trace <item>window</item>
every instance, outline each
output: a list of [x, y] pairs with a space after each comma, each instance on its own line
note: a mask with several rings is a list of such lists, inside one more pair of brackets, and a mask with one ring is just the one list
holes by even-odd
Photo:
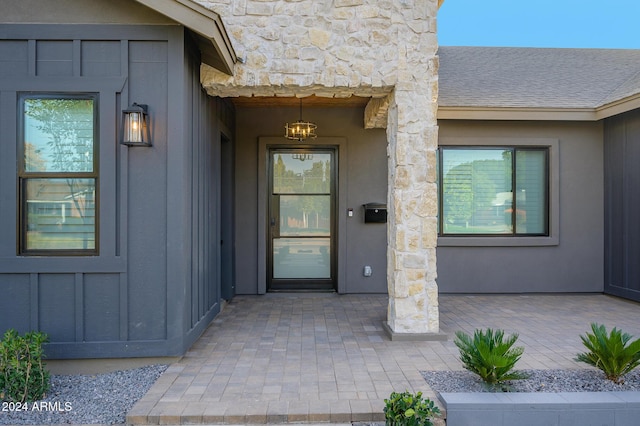
[[59, 254], [63, 255], [74, 254], [84, 255], [96, 254], [97, 214], [97, 144], [96, 95], [30, 95], [20, 97], [19, 178], [19, 191], [20, 201], [19, 248], [20, 254]]
[[439, 231], [441, 236], [549, 236], [549, 148], [511, 147], [440, 147], [438, 166], [439, 192]]

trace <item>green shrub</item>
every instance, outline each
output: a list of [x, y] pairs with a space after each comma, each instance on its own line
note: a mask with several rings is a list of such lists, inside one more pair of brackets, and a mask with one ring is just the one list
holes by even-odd
[[524, 351], [524, 347], [512, 347], [518, 338], [518, 334], [514, 334], [505, 339], [503, 330], [494, 331], [490, 328], [485, 331], [481, 330], [475, 330], [473, 338], [461, 331], [456, 332], [454, 343], [459, 348], [461, 361], [464, 368], [480, 376], [483, 381], [491, 385], [496, 385], [506, 381], [528, 378], [526, 374], [513, 370], [517, 362], [521, 357]]
[[49, 388], [49, 372], [45, 369], [45, 365], [42, 360], [43, 356], [42, 344], [48, 341], [47, 335], [40, 332], [27, 332], [24, 336], [20, 336], [15, 330], [11, 329], [5, 332], [4, 337], [0, 344], [0, 399], [7, 401], [24, 402], [36, 401], [44, 397]]
[[384, 412], [386, 425], [391, 426], [431, 426], [432, 423], [430, 419], [440, 414], [439, 408], [429, 399], [423, 399], [421, 391], [414, 395], [406, 391], [402, 393], [392, 392], [389, 398], [384, 400], [385, 404]]
[[619, 330], [614, 327], [608, 336], [605, 326], [593, 322], [591, 326], [593, 334], [587, 332], [585, 336], [580, 336], [582, 341], [588, 352], [577, 354], [576, 361], [584, 362], [601, 370], [605, 374], [606, 378], [616, 383], [624, 383], [623, 376], [630, 372], [640, 364], [640, 338], [630, 343], [629, 342], [632, 336]]

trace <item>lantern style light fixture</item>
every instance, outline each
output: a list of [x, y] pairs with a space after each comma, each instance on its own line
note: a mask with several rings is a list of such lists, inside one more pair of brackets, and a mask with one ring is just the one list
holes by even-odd
[[313, 158], [313, 154], [309, 153], [293, 153], [292, 156], [293, 159], [296, 159], [302, 161], [308, 160], [312, 160]]
[[300, 119], [292, 124], [286, 123], [285, 126], [285, 137], [290, 140], [296, 140], [301, 142], [307, 139], [315, 139], [317, 136], [315, 132], [317, 125], [311, 122], [303, 121], [302, 116], [302, 98], [300, 98]]
[[149, 135], [149, 128], [148, 107], [144, 104], [133, 103], [129, 108], [123, 110], [123, 131], [121, 143], [122, 144], [130, 146], [151, 146], [151, 141]]

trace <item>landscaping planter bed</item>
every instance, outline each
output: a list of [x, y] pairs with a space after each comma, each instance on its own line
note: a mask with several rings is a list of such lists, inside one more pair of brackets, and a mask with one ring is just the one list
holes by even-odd
[[446, 426], [541, 426], [603, 426], [637, 426], [640, 422], [640, 392], [628, 391], [626, 392], [577, 392], [541, 393], [438, 393], [439, 398], [446, 411]]
[[581, 369], [577, 370], [526, 370], [530, 375], [530, 379], [508, 382], [509, 392], [493, 391], [473, 374], [467, 371], [452, 371], [422, 372], [425, 379], [437, 394], [443, 407], [446, 411], [446, 426], [527, 426], [531, 425], [558, 426], [603, 426], [637, 426], [640, 422], [640, 372], [635, 371], [627, 375], [624, 384], [618, 385], [604, 378], [601, 372], [593, 369]]

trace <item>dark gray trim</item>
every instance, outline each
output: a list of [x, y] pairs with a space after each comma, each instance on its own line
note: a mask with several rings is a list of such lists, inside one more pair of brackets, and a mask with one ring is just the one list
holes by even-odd
[[46, 358], [51, 359], [99, 358], [104, 358], [111, 354], [111, 357], [120, 357], [118, 358], [157, 356], [160, 354], [163, 356], [178, 356], [184, 353], [183, 344], [182, 340], [170, 341], [172, 340], [151, 340], [147, 341], [133, 340], [123, 342], [63, 342], [49, 343], [44, 346]]
[[74, 309], [77, 314], [74, 316], [75, 322], [75, 341], [82, 341], [84, 337], [84, 282], [82, 273], [76, 273], [74, 279], [74, 290], [75, 296], [74, 305]]
[[[188, 257], [190, 247], [186, 236], [190, 235], [186, 217], [189, 214], [185, 211], [190, 204], [185, 185], [191, 178], [185, 167], [187, 127], [193, 118], [187, 116], [185, 90], [189, 90], [187, 83], [187, 71], [183, 62], [173, 63], [169, 60], [168, 69], [167, 115], [166, 134], [167, 143], [166, 152], [167, 159], [166, 186], [167, 196], [175, 197], [173, 203], [166, 203], [166, 255], [168, 260], [164, 266], [166, 279], [166, 334], [168, 340], [176, 338], [189, 329], [191, 303], [185, 292], [185, 287], [190, 287], [187, 276], [190, 272]], [[173, 33], [168, 46], [168, 58], [185, 58], [183, 32], [182, 28], [177, 28]]]
[[119, 332], [119, 336], [120, 340], [125, 341], [129, 339], [128, 327], [129, 323], [128, 307], [129, 303], [128, 298], [127, 273], [119, 273], [119, 305], [120, 313]]
[[71, 93], [86, 92], [103, 92], [112, 93], [121, 92], [126, 82], [126, 77], [110, 77], [100, 78], [86, 77], [78, 78], [74, 77], [44, 78], [37, 77], [29, 78], [20, 78], [6, 77], [0, 80], [0, 91], [5, 90], [19, 92], [67, 92]]
[[0, 92], [0, 135], [0, 159], [11, 159], [10, 163], [4, 163], [0, 169], [0, 212], [0, 241], [14, 241], [14, 244], [0, 244], [0, 271], [4, 271], [2, 258], [12, 256], [12, 261], [4, 262], [7, 267], [11, 266], [17, 251], [17, 235], [16, 231], [17, 215], [17, 210], [12, 204], [18, 201], [16, 192], [17, 184], [17, 128], [15, 122], [16, 97], [17, 95], [15, 91]]
[[77, 272], [88, 273], [103, 273], [126, 272], [127, 268], [127, 263], [124, 257], [103, 256], [77, 257], [16, 257], [15, 252], [9, 256], [0, 258], [0, 271], [3, 273], [73, 273]]
[[37, 330], [39, 326], [39, 309], [38, 274], [34, 273], [29, 274], [30, 292], [30, 329]]
[[0, 27], [0, 39], [13, 40], [112, 40], [126, 40], [145, 41], [168, 40], [170, 31], [184, 28], [180, 25], [124, 25], [116, 24], [112, 25], [76, 24], [44, 24], [2, 23]]

